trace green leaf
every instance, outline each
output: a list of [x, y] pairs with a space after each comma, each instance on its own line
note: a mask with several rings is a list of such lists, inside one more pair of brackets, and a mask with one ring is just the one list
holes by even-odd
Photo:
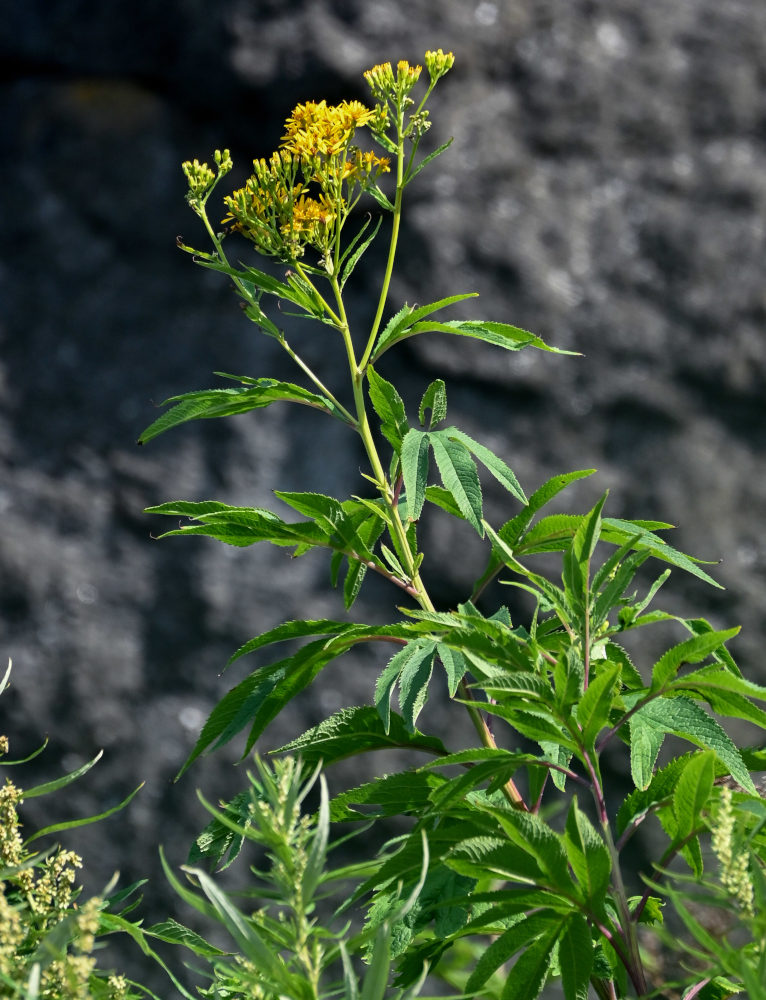
[[165, 532], [158, 537], [163, 538], [179, 535], [201, 535], [217, 539], [233, 546], [242, 547], [265, 541], [276, 545], [304, 547], [324, 546], [345, 549], [340, 542], [333, 542], [327, 532], [314, 522], [287, 523], [267, 509], [233, 507], [214, 501], [193, 502], [189, 501], [171, 501], [157, 506], [146, 508], [145, 512], [193, 519], [200, 523], [187, 525]]
[[[434, 790], [442, 785], [446, 779], [431, 772], [418, 771], [398, 773], [382, 777], [335, 796], [330, 804], [331, 822], [358, 821], [371, 817], [422, 815], [430, 803], [430, 797]], [[353, 806], [365, 807], [357, 810]]]
[[581, 522], [573, 536], [572, 543], [564, 557], [562, 576], [566, 594], [573, 607], [587, 609], [589, 601], [589, 584], [590, 562], [601, 532], [601, 513], [608, 494], [604, 494], [598, 503]]
[[346, 423], [347, 419], [329, 399], [293, 384], [263, 377], [244, 388], [201, 390], [168, 398], [161, 405], [176, 404], [151, 424], [138, 438], [138, 444], [142, 445], [169, 429], [191, 420], [234, 416], [267, 406], [276, 401], [296, 402], [322, 411]]
[[209, 716], [195, 745], [178, 775], [178, 779], [186, 771], [193, 761], [212, 745], [217, 748], [226, 744], [251, 723], [251, 728], [244, 753], [246, 755], [261, 732], [295, 695], [308, 686], [321, 669], [343, 650], [323, 639], [319, 639], [301, 648], [292, 656], [257, 670], [229, 691], [218, 703]]
[[375, 705], [382, 721], [385, 733], [389, 732], [391, 720], [390, 703], [392, 693], [397, 681], [406, 662], [415, 651], [413, 643], [408, 643], [405, 647], [397, 652], [389, 661], [377, 680], [375, 688]]
[[253, 267], [247, 267], [242, 270], [238, 270], [218, 261], [207, 261], [199, 260], [200, 265], [225, 274], [242, 279], [248, 282], [260, 291], [280, 298], [284, 298], [293, 301], [292, 297], [294, 293], [290, 286], [268, 274]]
[[52, 824], [37, 831], [25, 841], [25, 846], [44, 836], [66, 830], [79, 828], [102, 820], [120, 811], [126, 807], [143, 786], [143, 782], [116, 805], [98, 814], [83, 818]]
[[[405, 323], [401, 324], [385, 341], [381, 335], [376, 346], [374, 360], [394, 343], [419, 334], [430, 332], [439, 332], [468, 337], [493, 344], [508, 350], [515, 351], [529, 346], [542, 350], [559, 354], [575, 355], [579, 352], [567, 351], [550, 346], [537, 336], [530, 332], [508, 324], [489, 321], [458, 321], [438, 322], [430, 320], [420, 322], [416, 321], [414, 312]], [[453, 302], [470, 296], [453, 297]], [[428, 309], [432, 313], [436, 309]]]
[[375, 410], [381, 420], [381, 431], [397, 453], [401, 451], [402, 441], [409, 429], [403, 401], [393, 384], [382, 378], [370, 364], [367, 368], [367, 373], [370, 399]]
[[658, 771], [652, 776], [647, 788], [639, 788], [628, 795], [619, 810], [617, 818], [617, 832], [621, 835], [625, 830], [630, 822], [662, 804], [667, 804], [670, 800], [677, 781], [690, 755], [686, 754], [673, 760], [665, 767]]
[[601, 730], [608, 722], [614, 696], [615, 687], [619, 684], [620, 668], [618, 664], [610, 664], [593, 678], [584, 692], [577, 707], [577, 720], [582, 730], [583, 742], [588, 750], [593, 749], [597, 736]]
[[476, 466], [464, 445], [455, 442], [442, 431], [434, 431], [427, 434], [445, 488], [449, 490], [464, 517], [482, 537], [485, 533], [481, 523], [482, 515], [482, 494]]
[[374, 706], [359, 706], [341, 710], [307, 731], [299, 737], [282, 746], [272, 753], [299, 753], [302, 759], [309, 765], [322, 761], [326, 767], [337, 761], [369, 751], [398, 748], [423, 751], [432, 754], [441, 755], [447, 752], [442, 742], [437, 738], [424, 735], [416, 730], [411, 732], [407, 729], [401, 716], [392, 712], [387, 732], [381, 718]]
[[534, 1000], [540, 995], [552, 965], [552, 954], [562, 930], [562, 921], [559, 917], [549, 928], [546, 933], [539, 937], [521, 956], [510, 971], [501, 995], [501, 1000]]
[[201, 888], [212, 904], [220, 921], [236, 943], [239, 953], [266, 973], [273, 982], [284, 984], [284, 988], [290, 989], [289, 976], [285, 964], [281, 962], [268, 941], [264, 939], [250, 920], [238, 910], [205, 872], [200, 869], [194, 869], [190, 871], [198, 880]]
[[414, 521], [419, 519], [425, 499], [429, 467], [429, 433], [411, 429], [404, 437], [401, 448], [401, 460], [403, 481], [407, 498], [408, 518]]
[[687, 840], [698, 824], [701, 811], [708, 804], [712, 791], [715, 774], [714, 763], [715, 755], [712, 750], [694, 754], [689, 757], [676, 785], [673, 800], [673, 810], [677, 825], [676, 834], [679, 841]]
[[451, 138], [434, 150], [415, 166], [406, 173], [404, 180], [404, 186], [406, 186], [432, 161], [450, 147], [454, 139]]
[[545, 821], [535, 814], [493, 807], [486, 807], [503, 830], [510, 841], [535, 860], [543, 873], [549, 886], [567, 892], [571, 891], [571, 879], [562, 835], [556, 833]]
[[447, 410], [447, 400], [445, 383], [441, 378], [431, 382], [423, 396], [419, 408], [419, 419], [421, 426], [425, 427], [427, 410], [431, 410], [426, 430], [432, 430], [435, 426], [446, 418]]
[[559, 963], [565, 1000], [588, 1000], [589, 982], [593, 965], [593, 948], [590, 930], [584, 917], [578, 913], [573, 913], [568, 920], [559, 943]]
[[209, 957], [224, 955], [225, 952], [211, 944], [194, 931], [171, 918], [170, 918], [162, 922], [152, 925], [144, 930], [145, 934], [165, 942], [184, 946], [200, 956]]
[[418, 640], [410, 645], [413, 647], [411, 654], [404, 663], [399, 678], [399, 699], [406, 730], [411, 733], [416, 732], [415, 723], [427, 699], [428, 687], [432, 673], [437, 642], [429, 640]]
[[550, 928], [551, 912], [547, 911], [525, 918], [521, 914], [512, 926], [488, 945], [465, 984], [464, 993], [470, 996], [476, 994], [492, 975], [516, 953], [544, 934]]
[[654, 664], [652, 675], [652, 690], [655, 691], [663, 688], [676, 674], [680, 666], [686, 663], [696, 663], [703, 660], [740, 631], [738, 627], [729, 630], [704, 632], [671, 648]]
[[[505, 523], [497, 533], [499, 537], [512, 551], [516, 549], [519, 541], [537, 512], [571, 483], [593, 474], [595, 469], [577, 471], [556, 476], [548, 480], [532, 494], [526, 506], [513, 518]], [[486, 570], [475, 586], [475, 590], [483, 588], [496, 574], [503, 564], [504, 560], [493, 548], [492, 553]]]
[[240, 658], [266, 646], [286, 641], [318, 635], [339, 635], [355, 627], [349, 623], [325, 619], [320, 620], [294, 620], [285, 622], [250, 640], [241, 646], [227, 661], [227, 667]]
[[609, 886], [612, 868], [609, 852], [604, 842], [586, 816], [578, 807], [577, 800], [573, 797], [567, 818], [564, 841], [569, 862], [589, 904], [599, 914], [603, 912], [604, 899]]
[[647, 789], [652, 779], [657, 758], [666, 734], [664, 728], [655, 726], [650, 719], [645, 719], [639, 712], [629, 719], [631, 776], [637, 789]]
[[639, 718], [642, 724], [658, 733], [671, 733], [704, 749], [713, 750], [730, 775], [746, 790], [754, 794], [755, 787], [736, 746], [722, 727], [694, 702], [685, 697], [655, 699], [645, 705], [633, 715], [631, 722]]
[[[244, 837], [215, 816], [195, 839], [190, 849], [187, 861], [191, 865], [197, 865], [204, 861], [208, 863], [210, 870], [223, 870], [230, 866], [238, 855], [244, 842]], [[247, 828], [250, 824], [250, 809], [252, 798], [249, 790], [238, 794], [222, 807], [222, 812], [241, 828]]]
[[438, 643], [436, 649], [437, 654], [445, 670], [447, 677], [449, 694], [451, 698], [455, 696], [459, 684], [467, 671], [467, 666], [464, 656], [458, 651], [452, 649], [444, 643]]
[[513, 472], [510, 467], [490, 450], [467, 435], [456, 427], [452, 427], [439, 432], [451, 440], [455, 440], [459, 442], [482, 463], [499, 483], [522, 503], [527, 504], [527, 499]]
[[622, 544], [637, 535], [633, 548], [648, 549], [654, 557], [684, 570], [719, 589], [725, 589], [697, 565], [703, 561], [682, 553], [671, 546], [638, 521], [630, 521], [613, 518], [603, 518], [602, 540]]
[[340, 280], [340, 288], [342, 289], [352, 273], [361, 257], [376, 237], [382, 223], [383, 217], [379, 216], [375, 226], [370, 236], [352, 253], [354, 248], [371, 221], [369, 215], [362, 227], [346, 249], [339, 264], [343, 267]]
[[103, 755], [103, 750], [98, 752], [95, 757], [77, 769], [64, 775], [59, 778], [49, 782], [24, 790], [24, 799], [28, 799], [52, 793], [67, 786], [85, 774], [100, 760]]
[[429, 502], [442, 509], [452, 516], [464, 521], [463, 515], [450, 492], [442, 487], [434, 485], [426, 486], [425, 495], [425, 499]]
[[417, 308], [411, 307], [406, 304], [392, 318], [378, 336], [371, 361], [375, 362], [390, 346], [410, 335], [409, 331], [411, 327], [426, 316], [455, 303], [473, 297], [477, 297], [478, 293], [465, 293], [445, 298], [436, 302]]

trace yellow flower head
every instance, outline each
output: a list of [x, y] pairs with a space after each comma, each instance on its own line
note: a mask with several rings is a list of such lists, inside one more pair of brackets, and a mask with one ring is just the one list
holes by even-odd
[[368, 123], [376, 113], [358, 101], [344, 101], [337, 105], [328, 105], [326, 101], [298, 104], [286, 122], [286, 131], [282, 139], [282, 149], [303, 158], [330, 157], [343, 151], [350, 143], [356, 129]]

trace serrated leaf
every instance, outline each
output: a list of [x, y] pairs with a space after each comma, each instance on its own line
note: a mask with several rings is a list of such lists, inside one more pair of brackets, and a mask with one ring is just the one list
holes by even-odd
[[448, 689], [450, 697], [454, 697], [460, 682], [467, 672], [467, 665], [463, 656], [459, 651], [452, 649], [444, 643], [438, 643], [436, 650], [438, 656], [446, 672], [448, 685]]
[[604, 540], [622, 544], [638, 533], [638, 537], [634, 544], [634, 548], [647, 548], [654, 557], [684, 570], [719, 589], [725, 589], [697, 565], [704, 561], [687, 555], [674, 548], [639, 522], [613, 518], [604, 518], [602, 536]]
[[370, 399], [375, 410], [381, 421], [381, 431], [397, 453], [401, 450], [403, 439], [409, 429], [404, 404], [394, 385], [382, 378], [370, 364], [367, 368], [368, 387]]
[[259, 669], [230, 690], [218, 703], [209, 716], [193, 749], [178, 775], [182, 775], [196, 758], [212, 746], [218, 748], [226, 744], [247, 726], [251, 725], [245, 751], [246, 755], [264, 728], [296, 694], [307, 686], [325, 665], [338, 655], [338, 650], [322, 638], [302, 647], [295, 655]]
[[486, 807], [513, 844], [532, 857], [545, 875], [547, 884], [556, 889], [561, 889], [566, 892], [571, 890], [571, 878], [562, 835], [556, 833], [542, 818], [535, 814], [492, 807]]
[[474, 995], [500, 967], [506, 963], [515, 953], [536, 939], [548, 929], [550, 916], [546, 914], [539, 914], [525, 919], [520, 914], [514, 924], [507, 930], [488, 945], [465, 984], [464, 992], [469, 995]]
[[[372, 815], [377, 817], [386, 816], [421, 815], [429, 806], [431, 793], [446, 781], [441, 775], [428, 772], [415, 771], [387, 775], [335, 796], [330, 802], [330, 817], [332, 822], [340, 822], [349, 820], [360, 821]], [[357, 810], [353, 806], [365, 807]]]
[[452, 440], [442, 431], [429, 432], [428, 437], [444, 486], [452, 495], [463, 516], [482, 537], [485, 533], [481, 523], [482, 515], [482, 493], [476, 466], [465, 446]]
[[227, 661], [227, 667], [241, 657], [249, 654], [267, 646], [281, 642], [318, 635], [338, 635], [354, 627], [346, 622], [341, 622], [334, 620], [323, 619], [319, 620], [294, 620], [285, 622], [266, 632], [249, 640], [240, 647]]
[[[438, 322], [431, 320], [419, 322], [414, 320], [414, 313], [408, 323], [401, 328], [384, 343], [379, 340], [376, 349], [374, 359], [395, 342], [420, 334], [431, 332], [438, 332], [467, 337], [489, 343], [513, 352], [528, 347], [532, 347], [557, 354], [574, 355], [578, 353], [553, 347], [547, 344], [539, 337], [526, 330], [507, 324], [490, 321], [456, 321]], [[461, 296], [454, 299], [465, 298], [470, 296]]]
[[447, 406], [446, 388], [443, 379], [437, 379], [429, 384], [421, 400], [418, 413], [421, 426], [426, 427], [426, 413], [430, 410], [427, 430], [432, 430], [435, 426], [446, 418]]
[[[539, 510], [570, 484], [593, 474], [596, 470], [588, 469], [555, 476], [548, 480], [531, 495], [527, 504], [516, 516], [505, 523], [497, 533], [500, 538], [511, 550], [515, 549], [525, 530]], [[496, 574], [503, 564], [502, 560], [493, 549], [487, 568], [475, 585], [475, 589], [480, 589]]]
[[562, 577], [567, 597], [574, 607], [586, 609], [589, 601], [589, 583], [590, 561], [601, 533], [601, 511], [606, 500], [605, 493], [598, 503], [580, 523], [573, 537], [572, 542], [564, 557]]
[[314, 522], [287, 523], [267, 509], [234, 507], [214, 501], [193, 502], [189, 501], [174, 501], [147, 508], [146, 512], [193, 519], [200, 523], [185, 525], [163, 533], [160, 538], [189, 535], [201, 535], [213, 538], [234, 546], [243, 547], [265, 541], [282, 546], [321, 546], [330, 544], [329, 534]]
[[183, 945], [198, 955], [206, 957], [220, 956], [226, 953], [213, 945], [189, 928], [181, 924], [171, 917], [163, 922], [155, 924], [145, 929], [143, 933], [168, 943]]
[[404, 437], [401, 448], [401, 463], [403, 480], [407, 498], [408, 518], [416, 522], [420, 516], [425, 499], [429, 467], [429, 433], [419, 431], [413, 428]]
[[602, 911], [606, 892], [609, 886], [612, 868], [609, 852], [604, 842], [583, 812], [578, 807], [577, 801], [574, 797], [571, 802], [566, 824], [564, 841], [569, 862], [589, 904], [597, 913]]
[[673, 790], [689, 756], [688, 754], [675, 759], [654, 774], [648, 786], [644, 789], [638, 788], [627, 796], [619, 810], [617, 818], [617, 832], [621, 835], [631, 821], [661, 804], [665, 804], [670, 801]]
[[714, 761], [715, 755], [711, 750], [691, 755], [687, 760], [676, 785], [673, 798], [673, 810], [677, 825], [676, 831], [679, 841], [685, 840], [692, 832], [697, 825], [701, 811], [709, 801], [713, 786], [714, 776]]
[[375, 362], [388, 348], [398, 341], [410, 335], [409, 331], [411, 327], [424, 317], [458, 302], [473, 297], [477, 297], [478, 293], [464, 293], [445, 298], [436, 302], [417, 308], [411, 307], [406, 304], [392, 317], [377, 339], [371, 361]]
[[419, 640], [412, 644], [414, 648], [410, 656], [403, 665], [399, 679], [399, 701], [407, 732], [414, 733], [417, 719], [427, 700], [428, 688], [433, 669], [434, 656], [437, 642], [429, 640]]
[[704, 659], [738, 633], [741, 630], [737, 627], [729, 630], [706, 632], [685, 641], [671, 648], [655, 663], [652, 673], [652, 690], [658, 690], [664, 687], [676, 674], [680, 666], [685, 663], [697, 663]]
[[432, 503], [445, 511], [452, 516], [464, 521], [463, 515], [450, 492], [442, 487], [434, 485], [426, 486], [425, 498], [428, 502]]
[[645, 719], [639, 715], [634, 715], [629, 719], [631, 775], [636, 788], [644, 790], [648, 788], [653, 776], [655, 763], [666, 734], [663, 728], [655, 726], [651, 720]]
[[552, 954], [562, 930], [563, 920], [559, 917], [552, 921], [547, 932], [540, 936], [518, 959], [509, 973], [501, 995], [501, 1000], [535, 1000], [540, 995], [551, 968]]
[[360, 706], [341, 710], [310, 729], [302, 735], [277, 749], [272, 753], [298, 753], [307, 764], [314, 764], [322, 761], [327, 766], [337, 761], [366, 752], [383, 749], [404, 748], [440, 755], [446, 754], [446, 749], [439, 738], [426, 736], [416, 730], [412, 733], [407, 729], [401, 716], [392, 712], [387, 732], [381, 718], [374, 706]]
[[377, 679], [375, 689], [375, 706], [381, 718], [385, 733], [389, 731], [391, 718], [390, 703], [392, 693], [403, 668], [410, 657], [415, 654], [417, 647], [415, 642], [410, 642], [393, 656]]
[[704, 749], [712, 749], [734, 779], [748, 792], [755, 793], [755, 788], [737, 747], [719, 724], [694, 702], [685, 697], [655, 699], [645, 705], [633, 715], [631, 722], [638, 717], [644, 726], [658, 733], [671, 733]]
[[612, 664], [604, 668], [593, 678], [584, 692], [577, 707], [577, 719], [582, 731], [584, 745], [591, 750], [599, 733], [608, 722], [614, 696], [614, 689], [619, 682], [620, 668], [618, 664]]
[[[243, 835], [236, 832], [215, 816], [197, 836], [190, 849], [187, 861], [192, 865], [197, 865], [204, 861], [208, 862], [210, 870], [224, 870], [237, 858], [244, 841]], [[240, 793], [223, 806], [223, 812], [239, 826], [245, 828], [250, 825], [250, 817], [251, 793], [248, 791]]]
[[281, 401], [294, 402], [313, 407], [347, 423], [347, 419], [329, 399], [296, 385], [267, 378], [254, 380], [255, 384], [243, 388], [202, 390], [168, 398], [161, 405], [177, 404], [151, 424], [138, 438], [138, 444], [143, 445], [165, 431], [188, 421], [239, 415]]
[[593, 948], [590, 930], [584, 917], [578, 913], [573, 913], [569, 918], [559, 942], [559, 963], [565, 1000], [587, 1000], [588, 996], [590, 975], [593, 967]]
[[506, 463], [487, 448], [456, 427], [452, 427], [439, 432], [444, 435], [463, 444], [466, 448], [476, 459], [482, 463], [497, 481], [523, 504], [528, 504], [527, 499], [514, 473]]

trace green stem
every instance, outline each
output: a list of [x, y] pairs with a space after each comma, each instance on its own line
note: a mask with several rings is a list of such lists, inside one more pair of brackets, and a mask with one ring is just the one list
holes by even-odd
[[[373, 471], [373, 479], [390, 513], [390, 523], [404, 561], [404, 568], [410, 582], [410, 587], [406, 588], [416, 599], [423, 609], [432, 612], [436, 610], [416, 567], [398, 507], [397, 496], [384, 471], [372, 433], [367, 415], [364, 394], [364, 367], [357, 364], [344, 304], [337, 276], [332, 276], [331, 281], [342, 323], [339, 328], [345, 344], [352, 380], [354, 399], [357, 416], [357, 427]], [[479, 707], [473, 703], [473, 698], [465, 683], [461, 681], [458, 690], [481, 742], [486, 749], [497, 749], [497, 743]], [[509, 779], [504, 788], [504, 793], [511, 806], [527, 809], [522, 796], [513, 780]]]
[[[301, 369], [311, 381], [332, 403], [352, 426], [356, 428], [356, 420], [304, 361], [294, 352], [284, 337], [280, 337], [279, 342], [291, 358]], [[230, 267], [228, 259], [223, 249], [221, 241], [211, 226], [206, 212], [203, 206], [198, 214], [201, 218], [220, 260], [226, 267]], [[340, 320], [329, 306], [297, 262], [296, 269], [307, 283], [311, 285], [326, 310], [329, 317], [340, 326]], [[236, 275], [232, 275], [232, 280], [242, 296], [254, 306], [259, 306], [243, 283]]]
[[588, 752], [581, 747], [582, 757], [591, 779], [591, 788], [601, 824], [602, 835], [612, 863], [612, 884], [621, 924], [622, 937], [628, 952], [627, 956], [622, 956], [628, 974], [639, 996], [644, 996], [647, 988], [640, 953], [635, 923], [629, 910], [627, 893], [622, 876], [619, 853], [615, 846], [599, 776]]
[[400, 108], [397, 117], [397, 132], [398, 138], [396, 176], [396, 188], [392, 226], [387, 262], [377, 308], [366, 347], [360, 362], [360, 369], [364, 371], [369, 361], [381, 322], [390, 286], [398, 243], [402, 208], [404, 167], [403, 115]]

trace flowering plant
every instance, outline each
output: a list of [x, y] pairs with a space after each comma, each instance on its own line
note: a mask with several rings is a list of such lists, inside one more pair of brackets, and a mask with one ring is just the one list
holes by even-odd
[[[545, 507], [562, 491], [595, 470], [578, 470], [553, 477], [527, 496], [507, 462], [455, 426], [445, 426], [448, 393], [441, 378], [426, 386], [414, 420], [397, 390], [375, 367], [402, 340], [434, 332], [484, 341], [506, 350], [558, 351], [533, 334], [504, 322], [435, 318], [473, 293], [459, 293], [424, 305], [388, 304], [406, 189], [449, 143], [423, 156], [420, 144], [430, 125], [427, 100], [454, 60], [440, 50], [426, 53], [427, 87], [417, 99], [421, 66], [382, 64], [365, 73], [372, 103], [302, 103], [291, 112], [279, 150], [256, 163], [244, 186], [225, 197], [221, 226], [210, 222], [207, 201], [233, 165], [228, 151], [216, 151], [213, 168], [196, 160], [184, 164], [190, 206], [206, 228], [213, 249], [201, 251], [178, 242], [201, 266], [230, 276], [249, 321], [283, 347], [302, 372], [303, 383], [218, 373], [238, 385], [178, 395], [139, 439], [142, 444], [185, 421], [238, 415], [282, 401], [308, 405], [360, 437], [369, 463], [360, 494], [343, 499], [312, 492], [275, 491], [278, 499], [299, 516], [206, 500], [177, 500], [148, 509], [184, 521], [165, 535], [204, 535], [238, 547], [265, 541], [292, 549], [296, 557], [318, 548], [329, 552], [331, 581], [341, 583], [345, 608], [350, 610], [369, 571], [386, 578], [405, 605], [386, 626], [327, 619], [288, 621], [244, 643], [229, 662], [287, 642], [302, 644], [247, 675], [214, 707], [185, 766], [246, 730], [247, 755], [280, 711], [333, 661], [362, 643], [395, 648], [376, 681], [371, 704], [347, 706], [274, 752], [300, 754], [305, 765], [330, 765], [368, 751], [398, 748], [429, 755], [428, 763], [376, 778], [329, 800], [320, 825], [406, 815], [411, 827], [368, 863], [352, 899], [365, 907], [367, 928], [389, 927], [398, 988], [413, 990], [426, 974], [441, 975], [464, 994], [531, 1000], [558, 976], [566, 999], [648, 997], [656, 987], [643, 935], [662, 926], [664, 902], [679, 895], [669, 867], [676, 861], [701, 880], [705, 842], [712, 828], [720, 859], [731, 803], [752, 818], [764, 807], [749, 772], [766, 767], [764, 754], [738, 748], [715, 717], [734, 717], [764, 728], [766, 689], [743, 678], [726, 646], [738, 629], [717, 630], [702, 618], [683, 618], [650, 606], [674, 567], [718, 587], [696, 559], [670, 546], [661, 536], [670, 524], [605, 515], [606, 494], [583, 514], [548, 514]], [[420, 548], [419, 522], [439, 507], [487, 542], [486, 567], [456, 608], [437, 608], [429, 595], [427, 554]], [[344, 382], [330, 384], [288, 342], [270, 305], [282, 303], [341, 340], [349, 366]], [[388, 255], [368, 328], [352, 330], [344, 302], [344, 288], [388, 216]], [[679, 974], [685, 997], [723, 997], [737, 991], [746, 977], [711, 950], [697, 966]], [[239, 846], [253, 823], [253, 796], [225, 803], [196, 851], [222, 862], [221, 843]], [[747, 915], [764, 907], [763, 851], [753, 850], [735, 872], [724, 860], [720, 888]], [[634, 663], [622, 638], [662, 621], [676, 628], [681, 636], [654, 664]], [[437, 672], [455, 709], [467, 713], [477, 734], [475, 748], [451, 749], [449, 715], [426, 712]], [[288, 946], [269, 916], [246, 916], [220, 897], [216, 910], [236, 936]], [[630, 855], [637, 829], [652, 820], [665, 844], [656, 868], [634, 883]], [[512, 621], [508, 608], [485, 606], [487, 586], [498, 577], [532, 597], [533, 610], [527, 621]], [[510, 516], [495, 528], [484, 517], [479, 465], [505, 489]], [[223, 239], [236, 231], [262, 256], [283, 265], [282, 275], [229, 261]], [[248, 972], [251, 995], [319, 996], [317, 983], [288, 994], [254, 964]], [[602, 764], [606, 751], [625, 752], [633, 789], [623, 797]], [[635, 578], [649, 559], [666, 566], [648, 586]], [[684, 750], [660, 766], [660, 752], [668, 736], [682, 742]], [[384, 156], [354, 144], [365, 127]], [[354, 214], [362, 198], [372, 199], [377, 221]], [[763, 963], [762, 921], [749, 955]], [[560, 577], [545, 573], [550, 553], [561, 554]], [[750, 822], [748, 845], [763, 845], [760, 823]], [[484, 950], [466, 952], [466, 943], [479, 938]], [[210, 899], [215, 890], [209, 880], [199, 882]], [[380, 981], [367, 995], [384, 995]]]

